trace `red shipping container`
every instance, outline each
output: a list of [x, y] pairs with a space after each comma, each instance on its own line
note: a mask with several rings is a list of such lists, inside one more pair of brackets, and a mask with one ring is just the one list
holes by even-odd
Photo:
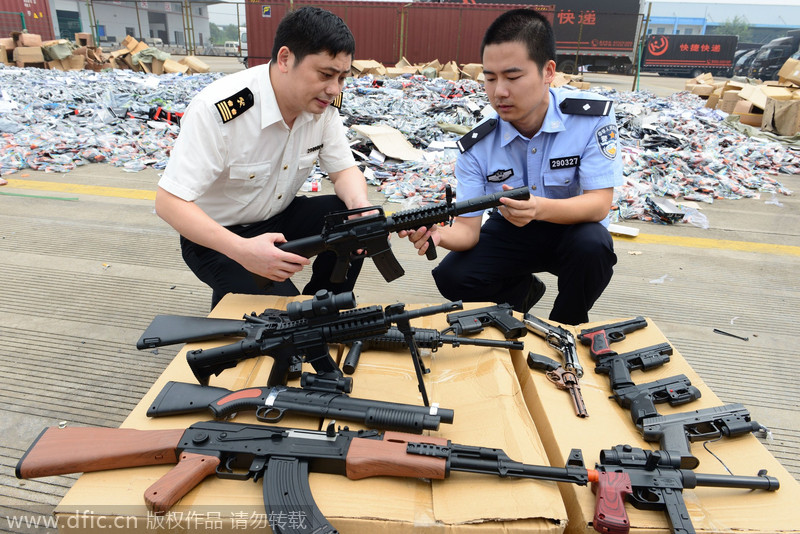
[[0, 33], [0, 37], [9, 37], [12, 31], [23, 31], [23, 18], [24, 26], [28, 33], [41, 35], [42, 41], [55, 40], [54, 28], [48, 0], [0, 0]]
[[[391, 67], [405, 56], [411, 63], [426, 63], [437, 59], [443, 64], [450, 61], [460, 64], [481, 62], [479, 51], [481, 40], [488, 25], [501, 13], [521, 6], [503, 4], [483, 5], [342, 1], [327, 0], [294, 2], [261, 0], [260, 3], [248, 3], [246, 7], [248, 34], [248, 66], [262, 65], [270, 60], [275, 31], [280, 21], [293, 4], [294, 9], [307, 5], [313, 5], [330, 11], [342, 18], [352, 31], [356, 41], [355, 59], [372, 59]], [[526, 6], [541, 11], [552, 21], [554, 5]]]

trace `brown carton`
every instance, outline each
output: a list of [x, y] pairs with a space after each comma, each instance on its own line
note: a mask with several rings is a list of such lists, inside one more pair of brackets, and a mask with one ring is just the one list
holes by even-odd
[[[502, 532], [506, 534], [562, 534], [568, 519], [557, 484], [535, 480], [518, 480], [453, 471], [446, 480], [426, 480], [419, 478], [374, 477], [355, 481], [337, 474], [313, 473], [309, 477], [311, 492], [322, 513], [340, 532], [354, 534], [396, 534], [419, 533], [476, 534]], [[171, 466], [164, 465], [82, 474], [57, 507], [55, 513], [62, 533], [87, 532], [86, 525], [124, 525], [125, 532], [149, 532], [161, 523], [165, 531], [268, 532], [262, 486], [246, 480], [228, 480], [210, 476], [198, 484], [166, 514], [163, 524], [147, 513], [142, 496], [146, 488], [169, 471]], [[442, 424], [439, 430], [425, 432], [458, 444], [502, 448], [512, 459], [530, 464], [549, 464], [518, 383], [515, 370], [507, 351], [481, 347], [440, 348], [433, 357], [423, 358], [430, 371], [424, 378], [431, 401], [457, 412], [453, 425]], [[364, 351], [354, 378], [353, 397], [421, 404], [410, 354]], [[179, 353], [121, 426], [142, 429], [182, 429], [195, 422], [210, 419], [205, 413], [148, 419], [146, 411], [168, 380], [195, 382], [186, 360], [186, 350], [229, 344], [230, 340], [189, 345]], [[211, 385], [234, 390], [265, 384], [273, 361], [268, 357], [247, 359], [211, 379]], [[210, 316], [221, 318], [240, 318], [243, 313], [270, 308], [286, 309], [287, 298], [227, 294]], [[279, 426], [312, 430], [325, 429], [327, 421], [288, 413]], [[446, 324], [443, 315], [412, 320], [413, 325], [442, 329]], [[238, 414], [234, 422], [257, 423], [251, 412]], [[362, 425], [338, 420], [336, 425], [358, 428]]]
[[82, 33], [75, 33], [75, 42], [80, 46], [93, 47], [95, 46], [92, 34], [90, 33], [86, 33], [80, 32]]
[[[626, 444], [646, 450], [658, 449], [658, 443], [645, 442], [633, 423], [630, 412], [609, 398], [611, 391], [608, 377], [593, 371], [594, 362], [585, 345], [577, 344], [578, 358], [585, 370], [580, 386], [589, 416], [581, 419], [576, 416], [568, 393], [555, 387], [542, 372], [530, 369], [525, 358], [529, 351], [563, 362], [561, 356], [540, 337], [529, 333], [524, 339], [525, 351], [512, 351], [512, 358], [527, 403], [546, 449], [552, 465], [563, 465], [573, 448], [581, 448], [585, 463], [592, 467], [600, 458], [600, 451]], [[752, 433], [707, 443], [710, 453], [699, 442], [691, 443], [691, 451], [701, 462], [694, 472], [721, 475], [728, 474], [712, 452], [735, 474], [754, 476], [762, 468], [780, 481], [779, 491], [754, 491], [708, 487], [683, 490], [683, 497], [692, 523], [698, 534], [746, 532], [753, 534], [800, 533], [800, 514], [796, 505], [800, 500], [800, 485], [764, 447]], [[703, 395], [690, 403], [673, 407], [666, 403], [656, 404], [659, 414], [665, 415], [724, 405], [677, 351], [673, 350], [670, 361], [661, 367], [630, 372], [632, 383], [641, 384], [684, 374]], [[593, 525], [597, 497], [589, 487], [560, 484], [569, 517], [566, 534], [596, 534]], [[636, 509], [625, 501], [631, 534], [670, 532], [666, 512]], [[649, 319], [647, 327], [628, 334], [623, 340], [611, 345], [610, 349], [621, 354], [667, 342], [664, 334]], [[598, 323], [562, 327], [572, 332], [577, 342], [579, 332], [587, 327], [617, 322], [624, 319], [611, 319]]]
[[133, 51], [139, 44], [139, 41], [133, 37], [128, 35], [119, 43], [129, 51]]
[[37, 34], [33, 34], [25, 32], [18, 33], [16, 38], [17, 46], [28, 47], [42, 47], [42, 40], [41, 36]]
[[169, 73], [179, 73], [186, 74], [189, 70], [188, 65], [180, 63], [174, 60], [170, 59], [166, 59], [163, 63], [163, 68], [164, 72]]
[[187, 65], [192, 73], [204, 73], [209, 71], [209, 66], [204, 62], [200, 59], [195, 56], [186, 56], [178, 62]]
[[714, 89], [714, 85], [704, 84], [697, 84], [692, 87], [691, 91], [692, 93], [701, 97], [706, 98], [713, 93]]
[[11, 60], [10, 60], [8, 52], [5, 46], [6, 45], [0, 44], [0, 63], [7, 64], [12, 64]]
[[789, 58], [778, 72], [779, 81], [784, 82], [788, 82], [800, 85], [800, 60]]
[[20, 67], [38, 65], [44, 66], [44, 56], [40, 47], [36, 47], [16, 46], [13, 51], [13, 59], [17, 66]]
[[769, 99], [764, 112], [761, 127], [763, 130], [770, 131], [782, 136], [792, 136], [800, 131], [800, 100], [781, 100]]

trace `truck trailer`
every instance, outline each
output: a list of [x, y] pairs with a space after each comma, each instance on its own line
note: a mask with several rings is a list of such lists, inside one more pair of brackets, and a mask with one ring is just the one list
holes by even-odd
[[732, 76], [734, 64], [734, 55], [737, 49], [738, 36], [708, 35], [648, 35], [643, 47], [640, 72], [655, 72], [663, 76], [687, 76], [693, 78], [707, 72], [717, 76]]

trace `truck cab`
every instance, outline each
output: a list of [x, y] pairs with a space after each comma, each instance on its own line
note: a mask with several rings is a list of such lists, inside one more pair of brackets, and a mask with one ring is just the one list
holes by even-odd
[[797, 52], [800, 45], [800, 30], [790, 30], [785, 37], [774, 39], [759, 49], [753, 60], [750, 71], [750, 76], [763, 80], [776, 80], [778, 72], [787, 59]]

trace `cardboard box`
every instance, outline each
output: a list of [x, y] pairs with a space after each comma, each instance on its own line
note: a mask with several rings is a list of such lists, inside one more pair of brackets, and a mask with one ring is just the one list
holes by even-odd
[[[577, 344], [578, 358], [586, 372], [579, 382], [589, 417], [581, 419], [576, 416], [568, 393], [555, 387], [541, 371], [530, 370], [526, 361], [528, 350], [564, 362], [560, 355], [536, 334], [525, 336], [525, 351], [512, 351], [512, 358], [527, 403], [546, 449], [552, 465], [563, 465], [573, 447], [582, 449], [585, 463], [591, 468], [600, 458], [600, 451], [627, 444], [647, 450], [657, 449], [659, 445], [644, 441], [631, 420], [630, 412], [622, 408], [612, 399], [608, 377], [593, 372], [594, 364], [586, 346]], [[684, 490], [683, 495], [691, 520], [698, 534], [746, 532], [750, 534], [773, 534], [777, 532], [800, 532], [800, 514], [796, 503], [800, 502], [800, 485], [752, 434], [724, 439], [708, 444], [709, 449], [721, 459], [734, 474], [754, 476], [758, 470], [764, 468], [781, 482], [780, 490], [774, 492], [705, 487]], [[667, 364], [647, 371], [631, 371], [633, 383], [640, 384], [683, 374], [701, 391], [702, 397], [688, 404], [672, 407], [665, 403], [656, 405], [662, 415], [725, 405], [700, 378], [676, 349]], [[560, 484], [569, 517], [566, 534], [597, 534], [592, 525], [597, 498], [589, 487]], [[625, 509], [630, 520], [631, 534], [670, 532], [666, 514], [660, 511], [640, 510], [626, 503]], [[620, 354], [666, 342], [666, 338], [651, 320], [647, 327], [628, 334], [625, 340], [612, 344], [610, 348]], [[698, 443], [693, 443], [690, 450], [700, 461], [695, 473], [727, 474], [721, 463]], [[579, 331], [590, 326], [617, 322], [625, 319], [610, 319], [604, 322], [574, 326], [562, 326], [573, 333], [577, 343]]]
[[139, 44], [139, 41], [133, 37], [128, 35], [120, 42], [121, 46], [125, 47], [129, 52], [133, 51]]
[[209, 71], [209, 66], [204, 62], [200, 59], [195, 56], [188, 56], [181, 59], [179, 63], [187, 65], [192, 73], [205, 73]]
[[25, 47], [42, 47], [42, 41], [41, 36], [37, 34], [33, 34], [25, 32], [12, 32], [11, 34], [16, 43], [16, 46]]
[[379, 61], [371, 60], [353, 60], [351, 67], [351, 71], [355, 77], [359, 77], [369, 75], [377, 76], [378, 75], [382, 75], [386, 73], [386, 69]]
[[163, 71], [169, 73], [179, 73], [186, 74], [189, 70], [188, 65], [182, 64], [174, 60], [170, 59], [163, 60]]
[[720, 100], [720, 95], [716, 94], [717, 93], [712, 93], [708, 98], [708, 99], [705, 106], [712, 109], [716, 109], [717, 106]]
[[774, 132], [782, 136], [792, 136], [800, 131], [800, 100], [782, 100], [768, 99], [762, 120], [761, 128], [766, 131]]
[[696, 84], [691, 88], [691, 93], [697, 95], [701, 97], [706, 98], [713, 93], [714, 89], [714, 85], [704, 84]]
[[79, 33], [75, 33], [74, 39], [78, 46], [94, 47], [95, 45], [92, 34], [90, 33], [85, 33], [81, 32]]
[[[454, 471], [447, 480], [439, 481], [405, 478], [381, 477], [352, 480], [333, 474], [312, 473], [309, 478], [312, 494], [321, 511], [341, 533], [407, 534], [407, 532], [461, 534], [503, 533], [562, 534], [568, 517], [555, 482], [508, 479]], [[461, 444], [502, 448], [513, 460], [539, 465], [548, 465], [545, 452], [527, 408], [507, 350], [463, 346], [446, 350], [445, 346], [423, 360], [432, 369], [424, 378], [431, 401], [456, 411], [455, 423], [427, 433]], [[159, 518], [148, 516], [142, 497], [145, 489], [171, 469], [165, 465], [82, 474], [55, 510], [60, 532], [94, 532], [89, 525], [113, 525], [127, 532], [153, 532]], [[267, 532], [264, 510], [262, 485], [245, 480], [227, 480], [211, 476], [195, 487], [164, 516], [161, 531]], [[410, 354], [364, 351], [355, 376], [352, 396], [421, 404]], [[185, 350], [229, 344], [230, 340], [198, 344], [191, 344], [179, 353], [121, 426], [149, 430], [184, 428], [197, 421], [210, 419], [204, 413], [149, 419], [145, 412], [168, 380], [195, 382], [185, 359]], [[211, 385], [234, 390], [265, 384], [273, 361], [268, 357], [247, 359], [211, 379]], [[286, 309], [287, 298], [228, 294], [212, 312], [213, 317], [240, 318], [243, 313], [270, 308]], [[317, 430], [325, 426], [324, 420], [288, 414], [279, 426]], [[444, 328], [444, 315], [413, 320], [415, 326]], [[239, 413], [235, 422], [256, 423], [252, 413]], [[354, 428], [360, 425], [339, 421]]]
[[788, 82], [800, 85], [800, 60], [797, 60], [789, 58], [778, 72], [778, 79], [782, 82]]
[[33, 66], [44, 66], [44, 57], [40, 47], [34, 47], [16, 46], [13, 51], [13, 59], [18, 67]]
[[483, 69], [482, 64], [475, 63], [471, 63], [462, 65], [461, 70], [465, 78], [476, 80], [483, 74]]
[[9, 54], [5, 46], [6, 45], [0, 44], [0, 63], [7, 64], [9, 65], [13, 63], [9, 57]]

